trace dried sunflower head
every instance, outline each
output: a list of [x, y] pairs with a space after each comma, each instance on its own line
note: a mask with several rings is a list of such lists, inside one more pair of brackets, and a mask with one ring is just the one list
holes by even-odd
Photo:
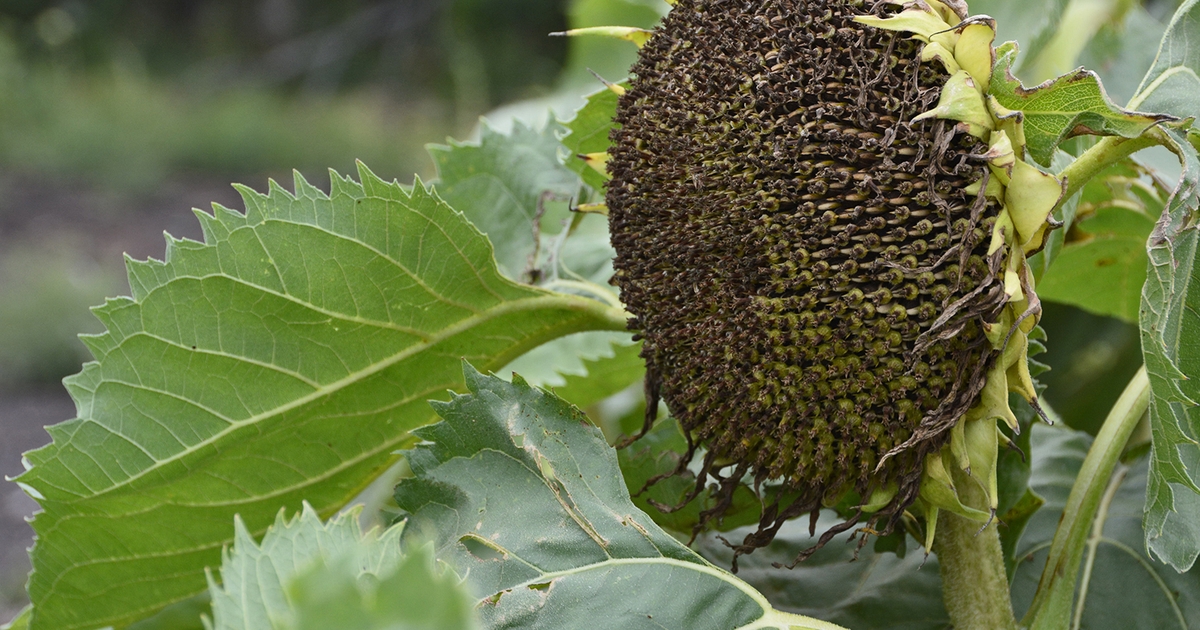
[[[987, 383], [1007, 395], [1006, 373], [1025, 357], [1014, 354], [1037, 315], [1023, 256], [1039, 247], [1050, 207], [1038, 207], [1037, 237], [1015, 230], [1016, 206], [1007, 192], [1021, 140], [1013, 141], [971, 71], [991, 72], [991, 38], [977, 44], [976, 24], [993, 29], [987, 20], [966, 21], [962, 7], [935, 2], [898, 7], [851, 0], [680, 0], [641, 51], [629, 88], [620, 100], [607, 168], [612, 177], [607, 194], [618, 286], [644, 344], [651, 397], [661, 395], [694, 447], [706, 449], [697, 490], [715, 478], [722, 499], [705, 517], [719, 517], [739, 480], [780, 481], [785, 490], [765, 506], [759, 530], [737, 548], [742, 553], [767, 543], [784, 520], [830, 504], [852, 491], [864, 499], [861, 511], [890, 527], [921, 496], [926, 510], [949, 507], [927, 473], [932, 455], [970, 464], [964, 427], [972, 406], [996, 436], [996, 405], [979, 406]], [[892, 30], [917, 31], [911, 40]]]

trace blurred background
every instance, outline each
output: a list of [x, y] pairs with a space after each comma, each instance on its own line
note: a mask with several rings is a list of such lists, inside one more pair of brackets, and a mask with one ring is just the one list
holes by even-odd
[[[0, 476], [22, 473], [21, 453], [49, 441], [42, 427], [71, 418], [75, 409], [60, 380], [76, 372], [89, 355], [75, 335], [100, 329], [88, 309], [110, 296], [129, 294], [121, 255], [142, 259], [164, 255], [163, 232], [199, 240], [199, 226], [190, 209], [216, 203], [241, 208], [230, 181], [264, 190], [269, 176], [288, 182], [295, 168], [319, 186], [329, 169], [350, 173], [359, 158], [381, 176], [411, 182], [414, 172], [429, 180], [435, 174], [424, 145], [474, 135], [480, 116], [506, 105], [488, 118], [503, 129], [515, 115], [544, 121], [548, 105], [567, 118], [599, 84], [587, 68], [619, 80], [637, 52], [626, 42], [548, 37], [571, 26], [617, 24], [652, 26], [665, 6], [660, 0], [99, 0], [86, 1], [0, 0]], [[37, 506], [14, 485], [0, 482], [0, 625], [22, 607], [32, 533], [24, 521]]]
[[[0, 476], [21, 473], [21, 453], [49, 441], [42, 427], [73, 417], [74, 407], [60, 382], [89, 358], [76, 334], [100, 331], [88, 308], [111, 296], [128, 294], [121, 255], [140, 259], [163, 256], [162, 232], [199, 240], [201, 231], [190, 209], [214, 202], [241, 207], [230, 181], [264, 189], [269, 176], [286, 181], [296, 168], [317, 184], [326, 179], [325, 168], [348, 172], [359, 158], [386, 179], [434, 176], [424, 145], [474, 136], [481, 114], [503, 129], [515, 116], [540, 124], [549, 107], [566, 119], [598, 85], [589, 69], [615, 81], [623, 77], [636, 52], [627, 42], [546, 36], [570, 27], [618, 24], [650, 27], [667, 7], [661, 0], [109, 0], [76, 1], [0, 0]], [[1043, 322], [1050, 332], [1049, 399], [1072, 426], [1094, 429], [1139, 362], [1137, 329], [1117, 320], [1051, 304]], [[31, 531], [23, 521], [37, 506], [14, 485], [0, 483], [0, 622], [8, 621], [23, 605]], [[1104, 74], [1117, 90], [1132, 92], [1154, 52], [1100, 46], [1081, 51], [1069, 40], [1057, 44]], [[1102, 0], [1109, 18], [1095, 29], [1142, 29], [1156, 42], [1175, 0], [1146, 3]], [[1005, 3], [982, 2], [1002, 19]], [[1032, 75], [1060, 70], [1050, 67], [1029, 69]]]

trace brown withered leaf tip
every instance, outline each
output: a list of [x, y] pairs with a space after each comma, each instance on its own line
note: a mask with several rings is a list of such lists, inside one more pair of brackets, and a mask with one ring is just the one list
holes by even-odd
[[735, 546], [735, 557], [769, 543], [783, 522], [854, 490], [863, 498], [892, 483], [899, 487], [894, 499], [874, 516], [858, 515], [823, 536], [820, 545], [863, 518], [889, 532], [918, 493], [924, 456], [946, 444], [952, 424], [978, 399], [993, 352], [982, 332], [981, 322], [993, 321], [1005, 299], [997, 257], [987, 257], [988, 237], [1000, 206], [963, 188], [987, 175], [983, 145], [942, 120], [910, 121], [935, 105], [946, 76], [937, 63], [918, 63], [918, 43], [852, 22], [854, 15], [888, 12], [888, 6], [845, 0], [680, 0], [642, 50], [627, 92], [620, 100], [608, 166], [612, 176], [607, 195], [618, 285], [648, 362], [649, 425], [660, 394], [689, 437], [689, 452], [676, 473], [702, 448], [707, 450], [692, 498], [709, 488], [718, 498], [702, 522], [722, 516], [739, 481], [782, 481], [785, 490], [766, 500], [759, 529]]

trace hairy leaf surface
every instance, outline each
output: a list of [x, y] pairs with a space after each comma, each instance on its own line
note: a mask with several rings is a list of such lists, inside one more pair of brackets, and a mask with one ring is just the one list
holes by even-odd
[[613, 450], [579, 410], [515, 377], [513, 383], [481, 375], [466, 365], [469, 393], [434, 406], [445, 421], [416, 432], [427, 441], [408, 454], [415, 477], [401, 482], [396, 491], [397, 504], [410, 514], [404, 540], [434, 540], [439, 558], [465, 577], [477, 598], [484, 626], [510, 628], [835, 628], [831, 625], [774, 611], [762, 595], [737, 578], [713, 566], [664, 531], [630, 501]]
[[409, 431], [435, 419], [425, 400], [463, 386], [459, 361], [464, 357], [495, 369], [546, 340], [581, 330], [623, 328], [623, 318], [597, 302], [516, 285], [498, 273], [487, 238], [418, 182], [410, 191], [360, 168], [362, 184], [334, 175], [329, 196], [297, 176], [294, 196], [273, 183], [267, 196], [242, 188], [246, 215], [216, 205], [213, 216], [198, 212], [207, 242], [168, 239], [166, 262], [129, 262], [132, 297], [112, 300], [95, 310], [108, 332], [85, 340], [97, 360], [66, 382], [76, 401], [78, 418], [49, 429], [54, 443], [26, 455], [33, 467], [18, 479], [41, 503], [29, 590], [34, 603], [33, 628], [57, 630], [127, 624], [205, 589], [204, 568], [219, 563], [221, 547], [231, 541], [233, 514], [240, 514], [249, 532], [262, 532], [282, 506], [296, 510], [305, 499], [321, 514], [334, 513], [395, 459], [394, 451], [409, 439]]

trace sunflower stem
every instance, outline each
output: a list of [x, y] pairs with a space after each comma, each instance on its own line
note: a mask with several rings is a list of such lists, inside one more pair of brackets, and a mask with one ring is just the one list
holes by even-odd
[[[997, 526], [998, 522], [995, 518], [981, 531], [979, 523], [943, 510], [938, 514], [934, 550], [937, 555], [943, 584], [943, 598], [953, 626], [957, 630], [1013, 630], [1017, 628], [1011, 605], [1011, 598]], [[988, 497], [980, 484], [964, 472], [954, 467], [953, 475], [960, 499], [966, 506], [989, 511]]]
[[1022, 624], [1034, 630], [1065, 628], [1069, 625], [1081, 562], [1094, 519], [1119, 458], [1149, 404], [1150, 386], [1144, 365], [1135, 375], [1109, 413], [1086, 457], [1073, 486], [1050, 548], [1045, 568], [1032, 604]]
[[1107, 136], [1085, 151], [1057, 176], [1066, 178], [1067, 182], [1066, 190], [1059, 203], [1064, 203], [1077, 193], [1094, 177], [1105, 169], [1140, 150], [1155, 145], [1164, 145], [1168, 142], [1161, 131], [1155, 126], [1136, 138], [1127, 138], [1116, 136]]

